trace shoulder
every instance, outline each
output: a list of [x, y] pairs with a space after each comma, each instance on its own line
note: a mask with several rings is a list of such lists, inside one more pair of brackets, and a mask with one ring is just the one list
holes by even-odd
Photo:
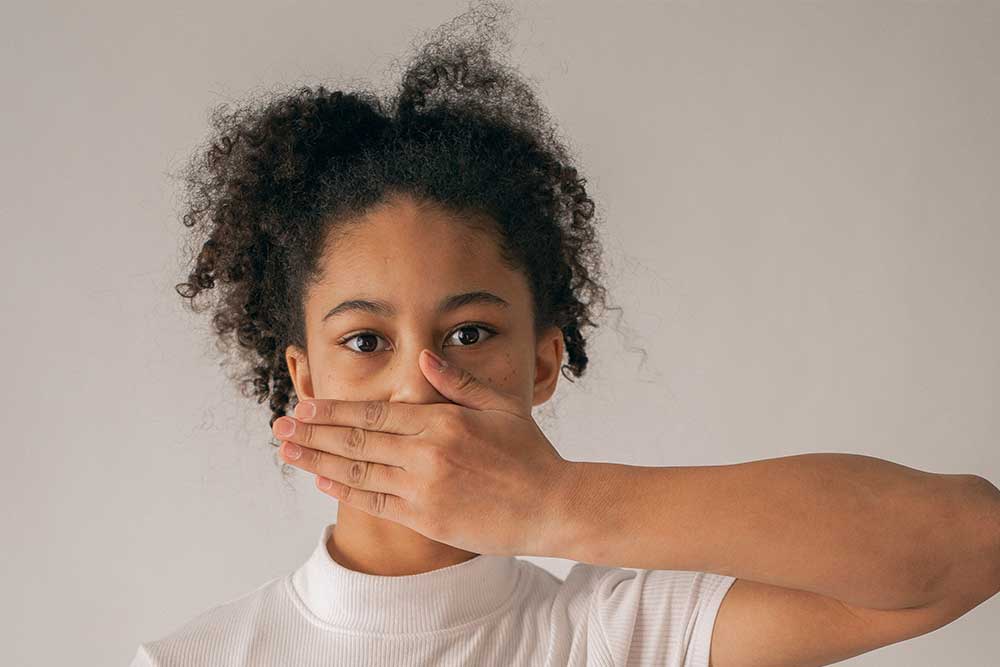
[[564, 584], [576, 599], [586, 601], [588, 621], [601, 633], [616, 664], [656, 664], [680, 667], [707, 667], [714, 623], [723, 599], [736, 579], [730, 576], [707, 572], [609, 567], [578, 563], [573, 566]]
[[171, 667], [182, 665], [189, 667], [204, 665], [223, 666], [242, 653], [239, 649], [252, 641], [256, 630], [270, 618], [279, 612], [280, 605], [287, 604], [286, 589], [288, 574], [270, 580], [244, 594], [204, 610], [161, 638], [143, 642], [139, 645], [130, 667]]

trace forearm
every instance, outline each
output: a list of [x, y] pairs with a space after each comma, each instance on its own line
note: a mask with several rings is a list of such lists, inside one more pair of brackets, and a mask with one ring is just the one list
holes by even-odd
[[555, 539], [551, 555], [599, 565], [638, 568], [707, 571], [830, 596], [851, 604], [879, 609], [894, 609], [925, 604], [952, 595], [1000, 586], [1000, 492], [972, 475], [942, 475], [925, 472], [873, 457], [848, 454], [814, 453], [719, 466], [655, 467], [572, 461], [561, 510], [566, 531]]

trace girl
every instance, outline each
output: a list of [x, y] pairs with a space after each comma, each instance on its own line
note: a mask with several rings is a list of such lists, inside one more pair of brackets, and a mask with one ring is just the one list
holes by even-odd
[[[469, 464], [546, 491], [538, 513], [481, 522], [484, 535], [510, 525], [529, 526], [537, 536], [559, 535], [538, 554], [579, 559], [564, 581], [511, 553], [479, 552], [441, 541], [345, 499], [346, 480], [338, 480], [338, 521], [321, 527], [315, 548], [295, 570], [197, 616], [167, 636], [140, 644], [131, 667], [271, 665], [660, 665], [706, 667], [823, 665], [930, 631], [961, 615], [998, 590], [1000, 526], [996, 489], [979, 477], [930, 474], [864, 457], [792, 457], [733, 466], [669, 469], [565, 462], [543, 438]], [[245, 387], [269, 404], [284, 463], [333, 476], [329, 442], [303, 448], [304, 411], [288, 409], [332, 399], [426, 406], [451, 402], [453, 386], [429, 380], [420, 354], [425, 347], [497, 393], [524, 415], [553, 396], [559, 377], [581, 377], [588, 364], [585, 332], [604, 300], [592, 199], [529, 86], [490, 55], [491, 32], [469, 40], [444, 36], [427, 44], [405, 71], [399, 89], [386, 101], [370, 93], [304, 88], [261, 105], [214, 116], [217, 136], [189, 174], [193, 201], [183, 223], [203, 235], [193, 270], [178, 290], [194, 306], [199, 295], [218, 293], [212, 322], [222, 341], [232, 334], [249, 372]], [[876, 536], [880, 548], [859, 548], [861, 536]]]

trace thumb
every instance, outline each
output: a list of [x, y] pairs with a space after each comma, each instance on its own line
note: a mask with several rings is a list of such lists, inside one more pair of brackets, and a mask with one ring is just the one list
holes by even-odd
[[457, 404], [474, 409], [483, 410], [492, 409], [517, 412], [517, 407], [512, 402], [512, 397], [484, 383], [467, 370], [446, 362], [437, 355], [425, 348], [422, 352], [419, 364], [425, 376], [441, 395]]

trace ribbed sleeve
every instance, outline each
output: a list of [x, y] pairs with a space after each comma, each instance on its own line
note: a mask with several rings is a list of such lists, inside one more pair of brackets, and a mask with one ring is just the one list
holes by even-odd
[[146, 646], [140, 645], [137, 650], [135, 655], [129, 665], [129, 667], [157, 667], [145, 647]]
[[605, 568], [604, 572], [596, 585], [591, 611], [592, 621], [604, 634], [614, 665], [633, 667], [708, 667], [712, 633], [718, 610], [725, 595], [735, 581], [734, 577], [704, 572], [615, 568]]

